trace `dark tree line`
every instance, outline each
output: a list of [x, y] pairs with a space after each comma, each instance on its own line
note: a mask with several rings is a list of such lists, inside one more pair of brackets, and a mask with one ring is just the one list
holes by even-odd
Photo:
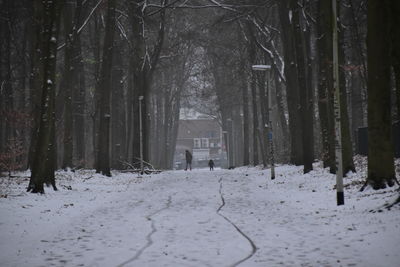
[[[56, 169], [94, 168], [98, 172], [110, 177], [111, 169], [134, 168], [139, 167], [141, 139], [145, 164], [164, 169], [172, 169], [181, 108], [192, 108], [218, 118], [224, 131], [231, 166], [270, 164], [268, 134], [272, 126], [275, 161], [304, 166], [304, 173], [311, 171], [316, 160], [320, 158], [331, 173], [336, 173], [333, 76], [332, 1], [300, 0], [248, 0], [244, 1], [222, 0], [115, 0], [21, 1], [1, 0], [0, 51], [1, 109], [0, 132], [0, 170], [31, 168], [32, 174], [28, 189], [33, 192], [43, 192], [43, 184], [53, 185], [56, 190], [54, 173]], [[395, 182], [392, 122], [399, 120], [400, 84], [398, 15], [399, 5], [395, 0], [339, 0], [338, 4], [341, 123], [343, 174], [355, 170], [353, 161], [358, 128], [368, 126], [369, 155], [367, 183], [378, 189]], [[268, 71], [253, 71], [252, 65], [271, 65]], [[143, 125], [142, 140], [139, 124], [141, 120]]]

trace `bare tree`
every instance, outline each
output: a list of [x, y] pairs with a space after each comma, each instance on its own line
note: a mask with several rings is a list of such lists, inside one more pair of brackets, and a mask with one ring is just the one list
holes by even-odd
[[285, 65], [285, 74], [286, 80], [287, 96], [289, 115], [289, 124], [291, 139], [291, 162], [297, 165], [303, 164], [303, 156], [302, 139], [303, 133], [299, 110], [300, 106], [298, 83], [298, 75], [295, 45], [293, 25], [289, 17], [289, 12], [292, 12], [290, 6], [290, 0], [286, 0], [284, 1], [279, 1], [279, 15], [282, 28], [281, 35], [283, 46]]
[[333, 59], [332, 50], [332, 27], [331, 23], [332, 19], [332, 9], [330, 1], [318, 1], [318, 16], [317, 20], [318, 34], [318, 50], [319, 66], [318, 89], [318, 98], [319, 116], [321, 128], [323, 152], [322, 158], [324, 163], [324, 167], [329, 167], [331, 173], [335, 173], [336, 171], [334, 143], [334, 132], [333, 109], [333, 86], [332, 65]]
[[379, 189], [384, 188], [388, 185], [393, 187], [395, 178], [393, 141], [391, 123], [391, 108], [390, 93], [391, 89], [390, 82], [390, 46], [387, 45], [391, 43], [391, 16], [390, 5], [392, 1], [369, 0], [368, 5], [368, 35], [367, 39], [368, 57], [368, 155], [368, 175], [367, 182], [375, 189]]
[[116, 0], [109, 0], [108, 3], [107, 9], [106, 30], [104, 38], [103, 51], [103, 58], [98, 82], [96, 90], [99, 90], [100, 98], [99, 105], [100, 103], [99, 122], [98, 147], [96, 167], [96, 172], [101, 173], [107, 176], [111, 176], [110, 167], [110, 124], [111, 112], [110, 108], [111, 86], [111, 72], [113, 55], [114, 45], [115, 19]]
[[40, 118], [35, 153], [33, 161], [31, 177], [29, 182], [28, 191], [35, 193], [44, 193], [43, 184], [52, 185], [54, 190], [57, 190], [55, 183], [55, 173], [56, 164], [55, 160], [56, 156], [55, 137], [55, 77], [57, 50], [57, 42], [59, 27], [59, 20], [62, 1], [53, 1], [50, 0], [41, 2], [34, 2], [34, 12], [39, 12], [43, 9], [43, 32], [41, 32], [43, 44], [42, 46], [43, 50], [43, 72], [41, 106]]

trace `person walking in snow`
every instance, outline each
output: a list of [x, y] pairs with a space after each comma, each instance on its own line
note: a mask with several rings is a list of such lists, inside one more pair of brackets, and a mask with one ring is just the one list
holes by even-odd
[[213, 171], [214, 169], [214, 162], [211, 158], [208, 163], [209, 168], [210, 166], [210, 171]]
[[185, 152], [186, 164], [185, 172], [188, 168], [191, 170], [192, 170], [192, 155], [187, 149]]

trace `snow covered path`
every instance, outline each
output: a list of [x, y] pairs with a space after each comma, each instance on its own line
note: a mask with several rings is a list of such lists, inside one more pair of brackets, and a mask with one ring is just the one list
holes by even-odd
[[[59, 173], [60, 192], [52, 192], [49, 188], [44, 196], [23, 193], [22, 185], [10, 189], [8, 198], [0, 198], [0, 266], [324, 266], [373, 266], [398, 267], [400, 260], [400, 214], [398, 206], [389, 211], [382, 208], [385, 203], [393, 200], [398, 196], [393, 189], [360, 193], [355, 186], [348, 186], [345, 193], [346, 206], [337, 207], [335, 202], [334, 177], [321, 168], [303, 176], [299, 167], [283, 166], [277, 168], [277, 180], [269, 181], [269, 171], [252, 168], [242, 168], [234, 170], [195, 170], [190, 172], [172, 171], [142, 178], [129, 174], [118, 174], [110, 179], [89, 173]], [[352, 176], [344, 184], [356, 184], [360, 177]]]

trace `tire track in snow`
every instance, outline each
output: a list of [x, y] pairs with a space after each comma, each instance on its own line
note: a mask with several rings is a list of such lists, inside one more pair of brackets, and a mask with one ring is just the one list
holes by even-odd
[[257, 249], [257, 248], [254, 242], [235, 224], [228, 218], [222, 214], [221, 215], [221, 210], [225, 205], [226, 204], [225, 200], [223, 196], [222, 189], [222, 177], [220, 177], [219, 182], [220, 185], [219, 192], [221, 199], [222, 203], [218, 209], [216, 210], [217, 214], [223, 218], [233, 226], [237, 231], [238, 232], [250, 243], [252, 250], [250, 254], [244, 258], [230, 265], [230, 266], [234, 267], [244, 262], [250, 258], [254, 255]]
[[118, 265], [117, 267], [121, 267], [129, 263], [131, 263], [139, 258], [143, 252], [153, 244], [152, 235], [157, 232], [157, 229], [155, 225], [155, 221], [152, 218], [152, 217], [165, 210], [169, 208], [170, 208], [171, 202], [172, 197], [170, 195], [167, 200], [166, 205], [162, 208], [158, 210], [147, 216], [146, 215], [147, 220], [151, 221], [151, 226], [152, 230], [151, 231], [146, 237], [147, 242], [133, 257]]

